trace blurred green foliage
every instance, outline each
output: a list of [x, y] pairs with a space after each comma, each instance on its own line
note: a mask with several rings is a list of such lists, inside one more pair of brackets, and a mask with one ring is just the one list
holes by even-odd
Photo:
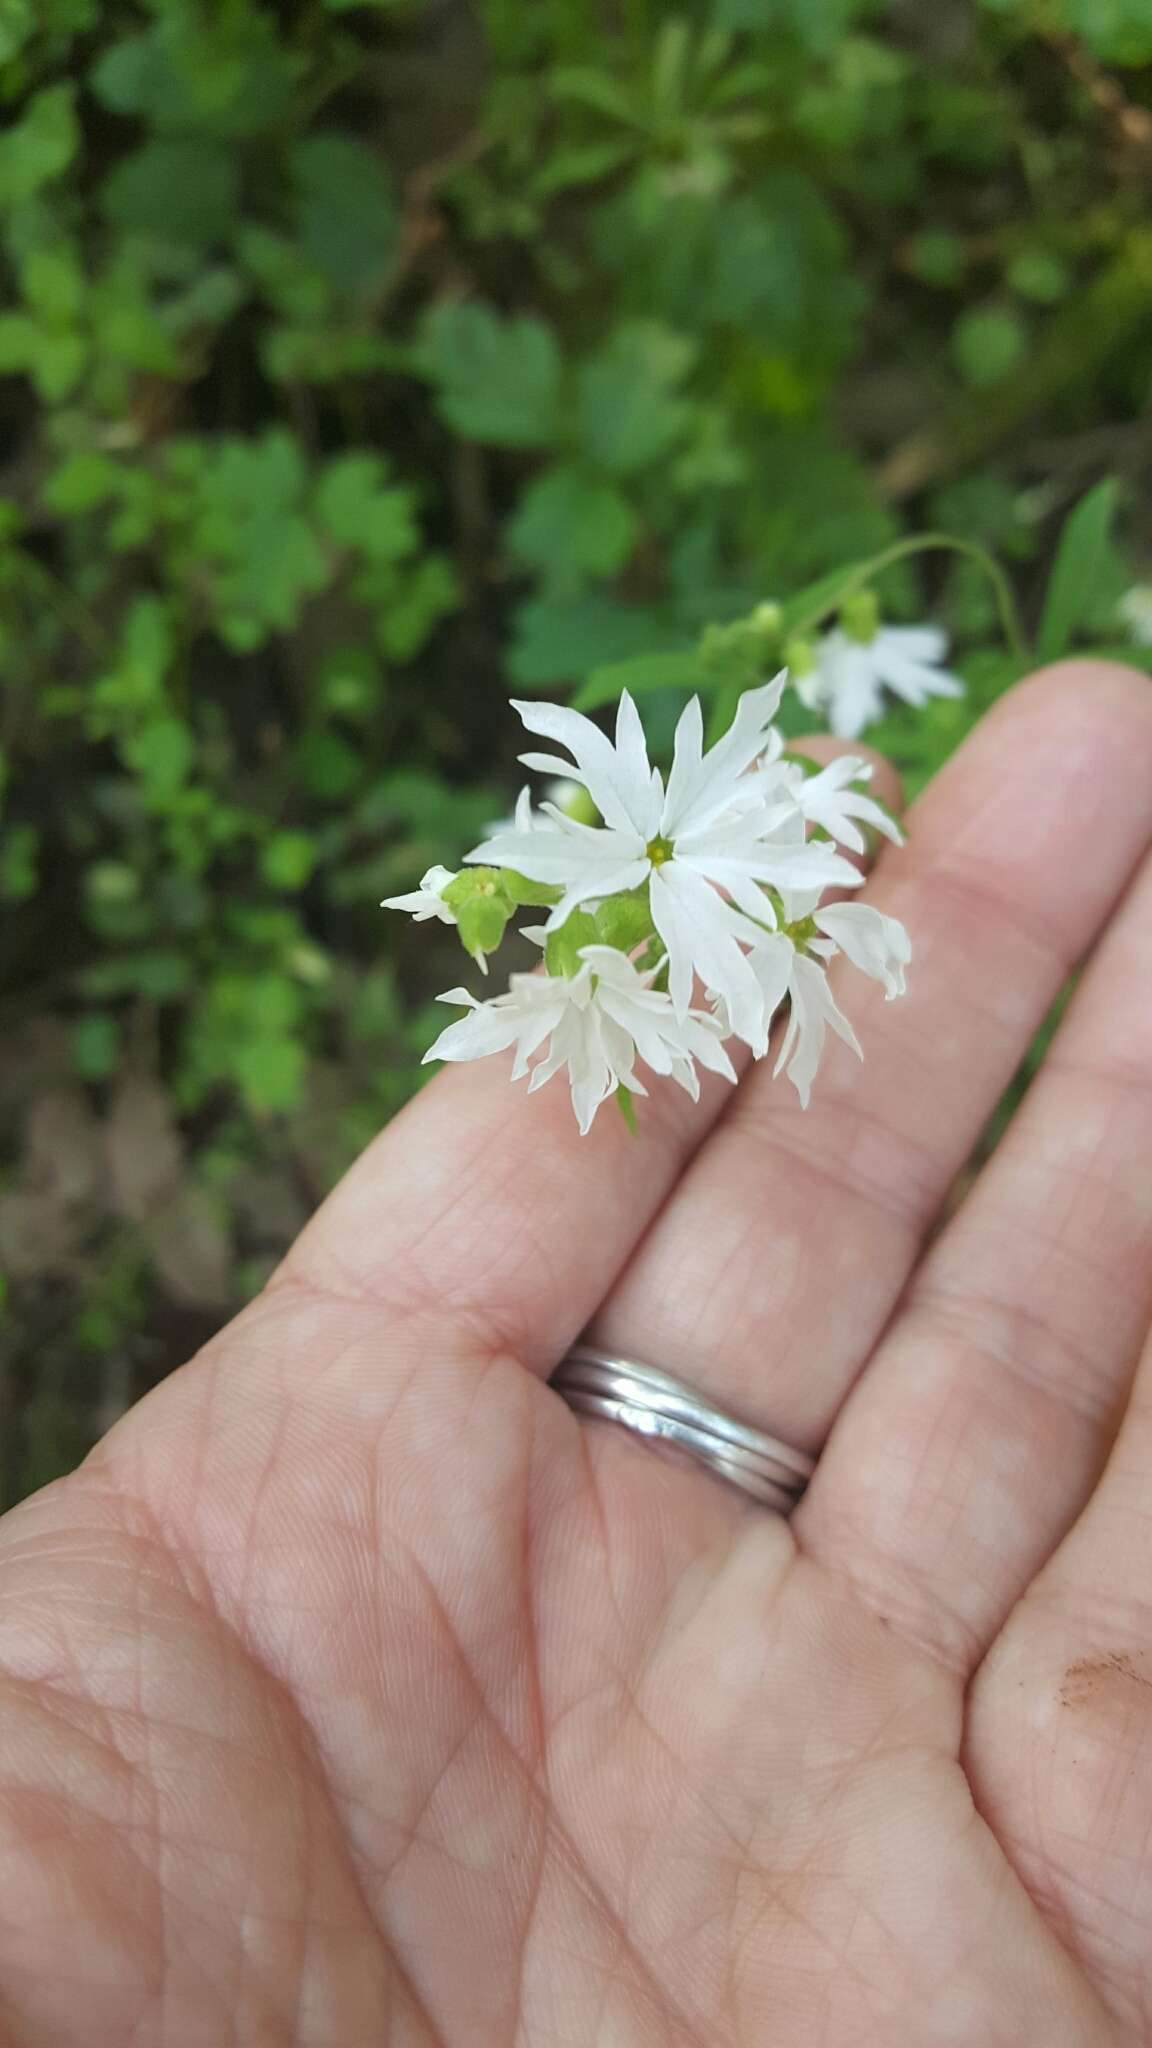
[[[188, 1334], [155, 1307], [176, 1295], [211, 1324], [260, 1276], [293, 1223], [293, 1201], [253, 1197], [252, 1176], [290, 1166], [305, 1204], [413, 1087], [438, 967], [377, 901], [463, 849], [510, 798], [508, 689], [571, 694], [591, 670], [656, 652], [681, 658], [649, 700], [657, 732], [669, 733], [701, 632], [927, 525], [998, 551], [1050, 650], [1077, 633], [1117, 640], [1116, 599], [1152, 551], [1147, 405], [1152, 359], [1152, 9], [1136, 0], [564, 0], [0, 0], [0, 1015], [10, 1054], [0, 1238], [10, 1402], [26, 1402], [0, 1484], [31, 1485], [84, 1438], [66, 1390], [159, 1316], [130, 1384], [164, 1369]], [[209, 1281], [183, 1280], [101, 1165], [69, 1230], [28, 1250], [28, 1101], [78, 1089], [104, 1143], [141, 1071], [163, 1093], [181, 1163], [180, 1229], [224, 1245]], [[939, 615], [956, 635], [971, 694], [877, 728], [917, 786], [1010, 677], [987, 582], [970, 562], [933, 559], [894, 571], [883, 587], [895, 611]], [[1104, 476], [1117, 480], [1080, 515], [1090, 572], [1066, 562], [1043, 603], [1055, 538], [1069, 510]]]

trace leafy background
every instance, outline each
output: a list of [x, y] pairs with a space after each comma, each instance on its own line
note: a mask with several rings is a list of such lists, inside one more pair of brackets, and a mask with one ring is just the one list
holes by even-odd
[[[176, 1363], [251, 1292], [346, 1160], [413, 1089], [443, 964], [433, 944], [375, 906], [437, 859], [451, 863], [511, 796], [509, 689], [568, 696], [601, 664], [693, 648], [701, 631], [928, 525], [997, 550], [1034, 625], [1065, 515], [1098, 482], [1092, 558], [1048, 640], [1118, 641], [1115, 602], [1152, 553], [1147, 396], [1152, 365], [1152, 10], [1137, 0], [827, 0], [283, 0], [0, 0], [0, 1275], [0, 1496], [13, 1499], [73, 1460], [129, 1399]], [[873, 730], [917, 786], [1010, 676], [986, 582], [970, 562], [930, 557], [886, 579], [889, 606], [949, 624], [971, 693]], [[683, 697], [666, 688], [648, 706], [665, 736]]]

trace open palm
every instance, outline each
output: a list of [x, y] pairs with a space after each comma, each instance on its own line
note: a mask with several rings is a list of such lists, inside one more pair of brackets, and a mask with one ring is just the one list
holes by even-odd
[[[1152, 2042], [1152, 1361], [1132, 1380], [1152, 1306], [1152, 867], [1152, 688], [1120, 669], [1054, 670], [1006, 699], [917, 807], [910, 850], [882, 862], [869, 893], [907, 921], [915, 946], [913, 993], [891, 1009], [853, 987], [867, 1062], [832, 1053], [807, 1116], [758, 1068], [735, 1097], [652, 1098], [637, 1142], [607, 1113], [582, 1143], [560, 1084], [529, 1100], [509, 1089], [502, 1060], [444, 1075], [387, 1131], [316, 1218], [273, 1286], [196, 1361], [124, 1421], [81, 1471], [8, 1517], [0, 1544], [0, 2036], [5, 2048], [426, 2048], [708, 2048]], [[579, 1424], [543, 1381], [590, 1319], [609, 1342], [688, 1378], [781, 1437], [825, 1453], [791, 1527], [616, 1429]], [[1069, 968], [1101, 941], [1027, 1105], [959, 1211], [935, 1232], [950, 1186]]]

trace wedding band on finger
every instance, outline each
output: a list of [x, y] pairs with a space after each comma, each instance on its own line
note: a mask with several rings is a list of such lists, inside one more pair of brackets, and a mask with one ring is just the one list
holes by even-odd
[[762, 1505], [785, 1517], [793, 1511], [814, 1468], [814, 1459], [719, 1408], [690, 1385], [662, 1371], [587, 1344], [574, 1346], [552, 1376], [551, 1385], [575, 1412], [622, 1425], [638, 1436], [674, 1447]]

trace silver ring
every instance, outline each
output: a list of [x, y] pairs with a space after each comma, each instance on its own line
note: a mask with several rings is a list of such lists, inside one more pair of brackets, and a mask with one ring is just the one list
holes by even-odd
[[618, 1423], [643, 1437], [667, 1443], [695, 1459], [740, 1491], [785, 1517], [793, 1512], [815, 1467], [814, 1459], [712, 1405], [693, 1387], [660, 1370], [583, 1343], [571, 1349], [549, 1382], [575, 1412]]

